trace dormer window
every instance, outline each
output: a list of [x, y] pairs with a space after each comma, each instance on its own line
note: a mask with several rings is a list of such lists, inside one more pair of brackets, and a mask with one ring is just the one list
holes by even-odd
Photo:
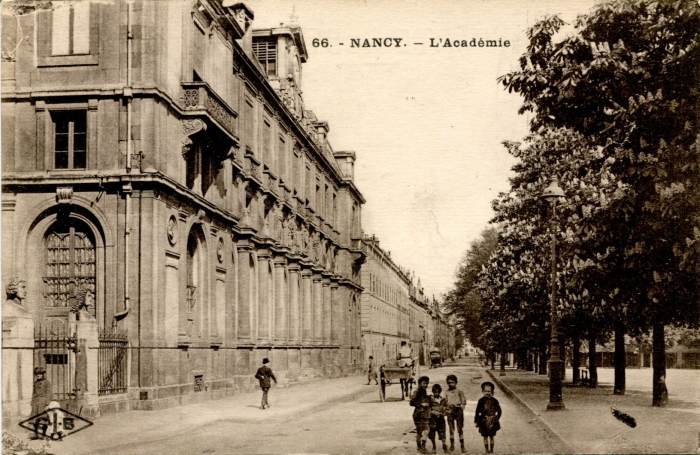
[[253, 43], [253, 52], [262, 66], [265, 73], [269, 76], [273, 76], [277, 75], [276, 67], [277, 55], [277, 42], [275, 38], [270, 39], [256, 39]]

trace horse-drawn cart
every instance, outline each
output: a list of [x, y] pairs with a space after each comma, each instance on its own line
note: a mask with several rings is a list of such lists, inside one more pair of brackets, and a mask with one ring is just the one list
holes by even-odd
[[386, 398], [386, 386], [397, 382], [391, 382], [398, 380], [401, 387], [402, 395], [401, 399], [403, 400], [407, 397], [409, 397], [412, 390], [412, 385], [415, 381], [415, 376], [416, 372], [415, 368], [412, 364], [411, 366], [401, 367], [392, 367], [384, 366], [380, 367], [379, 393], [381, 401], [384, 402]]

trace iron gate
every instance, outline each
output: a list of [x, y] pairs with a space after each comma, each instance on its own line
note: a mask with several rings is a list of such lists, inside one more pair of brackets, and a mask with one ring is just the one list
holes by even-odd
[[61, 327], [56, 324], [49, 327], [36, 326], [34, 333], [34, 366], [46, 368], [46, 377], [52, 385], [53, 399], [62, 402], [74, 397], [73, 390], [74, 349], [77, 341], [74, 335], [70, 335], [66, 327]]

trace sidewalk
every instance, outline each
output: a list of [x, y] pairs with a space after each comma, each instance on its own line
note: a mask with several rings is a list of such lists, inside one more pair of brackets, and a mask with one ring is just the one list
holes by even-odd
[[[360, 375], [340, 378], [323, 380], [323, 393], [319, 393], [316, 381], [282, 388], [274, 385], [270, 391], [269, 400], [271, 408], [260, 410], [261, 391], [242, 393], [221, 399], [155, 411], [131, 411], [109, 415], [95, 420], [92, 427], [69, 436], [63, 442], [50, 442], [50, 452], [59, 455], [91, 454], [97, 450], [131, 441], [158, 441], [221, 421], [232, 422], [254, 422], [276, 417], [290, 417], [296, 414], [302, 415], [310, 410], [348, 399], [354, 395], [367, 392], [365, 378]], [[38, 449], [43, 445], [43, 441], [27, 441], [30, 448]], [[27, 433], [18, 427], [9, 430], [19, 436]]]
[[[700, 370], [667, 370], [667, 386], [669, 390], [669, 405], [664, 408], [652, 408], [652, 369], [627, 369], [626, 374], [626, 394], [622, 396], [613, 395], [614, 370], [610, 368], [598, 368], [599, 386], [595, 389], [570, 384], [571, 370], [567, 370], [563, 391], [563, 399], [566, 409], [561, 411], [547, 411], [546, 407], [549, 400], [549, 377], [530, 372], [508, 369], [505, 376], [499, 376], [500, 370], [486, 370], [501, 389], [531, 412], [554, 436], [562, 440], [572, 453], [697, 453], [700, 442]], [[637, 428], [631, 428], [614, 418], [610, 411], [611, 405], [637, 419]]]

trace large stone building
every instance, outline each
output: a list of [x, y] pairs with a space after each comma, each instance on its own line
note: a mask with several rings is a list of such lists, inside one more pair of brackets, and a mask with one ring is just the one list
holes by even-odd
[[413, 274], [399, 266], [393, 261], [389, 252], [382, 249], [376, 236], [363, 236], [362, 247], [367, 261], [362, 265], [361, 277], [363, 290], [361, 311], [362, 317], [362, 338], [366, 356], [372, 355], [379, 365], [395, 365], [397, 354], [402, 341], [407, 341], [411, 346], [413, 357], [422, 365], [430, 364], [429, 355], [430, 349], [436, 347], [440, 349], [443, 356], [450, 357], [454, 356], [454, 328], [440, 310], [438, 301], [427, 297], [418, 278], [415, 284]]
[[[35, 326], [33, 366], [45, 366], [59, 402], [83, 406], [87, 415], [130, 409], [153, 409], [225, 396], [254, 387], [254, 371], [266, 356], [282, 383], [357, 373], [364, 367], [360, 327], [360, 268], [365, 256], [361, 248], [360, 212], [364, 199], [353, 183], [354, 152], [334, 152], [326, 138], [329, 126], [305, 109], [301, 91], [302, 67], [308, 56], [302, 30], [296, 25], [254, 31], [254, 14], [243, 4], [224, 0], [53, 3], [53, 8], [16, 15], [3, 7], [2, 120], [2, 284], [17, 276], [26, 283], [27, 296], [22, 302]], [[26, 375], [5, 364], [3, 370], [3, 415], [27, 413]], [[92, 290], [96, 303], [80, 310], [76, 298]]]
[[362, 248], [366, 256], [366, 262], [362, 265], [361, 276], [363, 290], [361, 300], [361, 313], [362, 319], [361, 326], [363, 343], [366, 356], [372, 355], [378, 365], [387, 364], [395, 364], [398, 351], [402, 341], [408, 341], [410, 324], [409, 313], [409, 287], [411, 283], [408, 274], [393, 262], [388, 252], [381, 249], [379, 245], [379, 240], [374, 236], [362, 239]]

